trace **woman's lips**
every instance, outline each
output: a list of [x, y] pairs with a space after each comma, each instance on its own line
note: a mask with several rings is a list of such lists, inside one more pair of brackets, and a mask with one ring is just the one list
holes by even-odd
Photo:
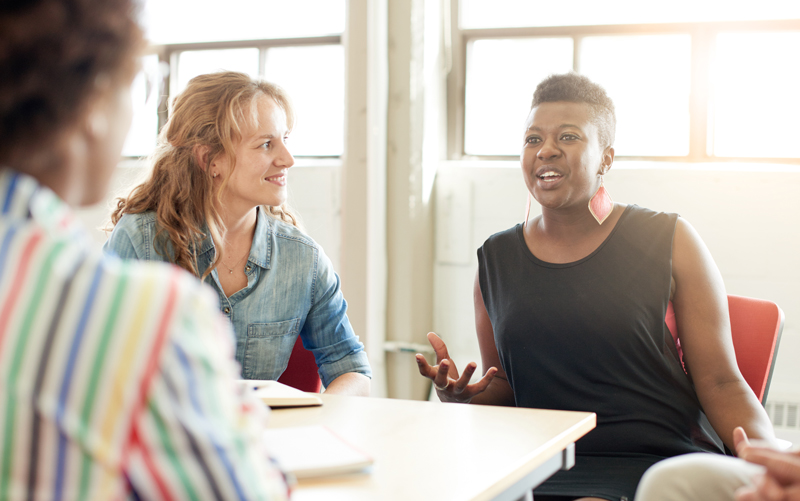
[[551, 189], [556, 187], [564, 177], [563, 175], [553, 172], [545, 172], [541, 174], [536, 176], [537, 182], [539, 186], [545, 189]]
[[286, 184], [287, 179], [285, 174], [281, 174], [273, 176], [272, 176], [265, 178], [269, 183], [275, 184], [279, 186], [285, 186]]

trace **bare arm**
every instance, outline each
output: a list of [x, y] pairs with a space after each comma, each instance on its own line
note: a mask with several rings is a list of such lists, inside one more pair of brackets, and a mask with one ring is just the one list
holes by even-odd
[[331, 383], [325, 390], [325, 394], [330, 394], [354, 396], [369, 396], [371, 383], [370, 378], [358, 373], [346, 373], [334, 379]]
[[765, 411], [742, 376], [737, 365], [731, 335], [726, 293], [722, 277], [707, 248], [691, 225], [679, 217], [673, 243], [673, 277], [675, 284], [673, 303], [675, 309], [685, 361], [692, 375], [699, 400], [710, 422], [729, 449], [734, 450], [733, 429], [741, 425], [750, 437], [774, 441], [774, 433]]
[[486, 391], [473, 399], [472, 403], [491, 405], [498, 405], [515, 406], [515, 399], [512, 390], [508, 382], [507, 376], [502, 367], [494, 338], [493, 328], [486, 309], [481, 291], [478, 273], [476, 273], [473, 294], [476, 329], [484, 373], [493, 367], [497, 369], [495, 376]]

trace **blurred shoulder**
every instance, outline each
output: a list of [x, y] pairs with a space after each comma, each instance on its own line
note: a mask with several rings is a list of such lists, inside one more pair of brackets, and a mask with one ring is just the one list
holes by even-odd
[[114, 228], [115, 231], [118, 230], [130, 233], [141, 231], [142, 228], [147, 226], [151, 227], [156, 224], [156, 215], [154, 211], [148, 211], [136, 214], [128, 213], [124, 214], [117, 223]]

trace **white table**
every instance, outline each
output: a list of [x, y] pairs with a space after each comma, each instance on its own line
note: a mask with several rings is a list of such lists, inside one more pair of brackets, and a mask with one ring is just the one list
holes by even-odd
[[591, 413], [442, 403], [387, 399], [322, 395], [324, 406], [272, 410], [269, 428], [323, 424], [352, 444], [374, 457], [375, 463], [370, 471], [358, 474], [300, 481], [294, 489], [293, 499], [297, 501], [367, 501], [432, 499], [437, 501], [454, 500], [517, 500], [560, 469], [574, 465], [574, 442], [595, 427], [595, 414]]

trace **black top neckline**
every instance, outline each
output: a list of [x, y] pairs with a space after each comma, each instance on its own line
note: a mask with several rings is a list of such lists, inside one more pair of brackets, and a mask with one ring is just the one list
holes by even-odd
[[553, 263], [542, 260], [535, 256], [528, 247], [525, 241], [523, 224], [519, 223], [516, 227], [516, 234], [523, 253], [530, 261], [539, 266], [556, 269], [561, 268], [567, 268], [577, 266], [589, 260], [601, 251], [612, 238], [620, 227], [624, 222], [633, 207], [639, 207], [634, 204], [628, 204], [619, 219], [610, 233], [598, 247], [588, 255], [576, 261], [565, 263]]

